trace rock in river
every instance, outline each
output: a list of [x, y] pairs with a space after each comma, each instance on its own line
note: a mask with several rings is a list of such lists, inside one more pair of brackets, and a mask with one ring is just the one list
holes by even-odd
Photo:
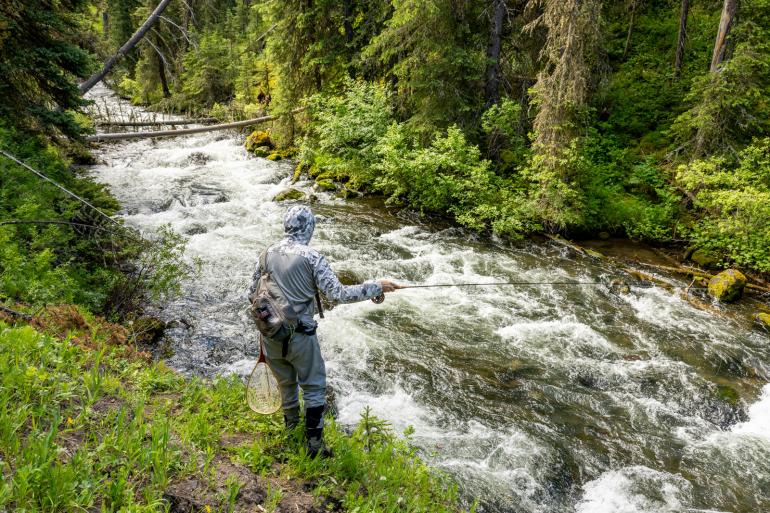
[[297, 189], [289, 188], [280, 192], [275, 196], [274, 195], [273, 201], [280, 202], [290, 200], [300, 200], [305, 198], [305, 193]]
[[710, 295], [723, 302], [731, 302], [740, 298], [747, 281], [745, 276], [740, 272], [734, 269], [730, 269], [721, 272], [712, 278], [708, 283], [708, 291]]

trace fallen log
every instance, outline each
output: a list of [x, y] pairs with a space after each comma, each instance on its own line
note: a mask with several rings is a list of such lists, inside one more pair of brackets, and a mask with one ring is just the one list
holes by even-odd
[[98, 134], [86, 137], [85, 141], [94, 142], [118, 140], [156, 138], [171, 137], [201, 133], [212, 131], [240, 128], [260, 123], [277, 119], [277, 115], [271, 115], [242, 121], [192, 128], [161, 131], [133, 132], [125, 132]]
[[100, 121], [96, 122], [96, 126], [101, 127], [132, 127], [155, 126], [169, 126], [193, 124], [198, 124], [215, 123], [219, 121], [218, 118], [208, 117], [206, 118], [174, 120], [160, 121]]
[[[641, 265], [652, 267], [665, 271], [686, 275], [699, 278], [712, 279], [714, 275], [705, 271], [698, 269], [685, 266], [680, 266], [674, 267], [640, 262]], [[770, 293], [770, 288], [750, 283], [746, 283], [746, 288], [765, 293]]]

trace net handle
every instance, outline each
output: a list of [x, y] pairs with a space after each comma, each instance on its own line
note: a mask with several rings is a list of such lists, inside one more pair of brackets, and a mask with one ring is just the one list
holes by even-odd
[[263, 338], [261, 334], [261, 333], [257, 336], [259, 336], [260, 348], [260, 352], [257, 364], [262, 363], [266, 363], [264, 346], [263, 342]]

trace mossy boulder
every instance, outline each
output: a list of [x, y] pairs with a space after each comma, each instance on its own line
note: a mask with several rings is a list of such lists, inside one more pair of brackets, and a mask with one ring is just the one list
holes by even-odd
[[756, 315], [755, 320], [757, 323], [761, 325], [767, 329], [770, 329], [770, 313], [761, 312]]
[[311, 178], [315, 178], [322, 174], [323, 173], [323, 169], [319, 167], [319, 166], [315, 164], [311, 164], [307, 169], [308, 176]]
[[278, 161], [292, 158], [296, 155], [297, 149], [293, 147], [288, 148], [280, 149], [273, 150], [266, 158], [272, 161]]
[[251, 149], [250, 151], [252, 154], [258, 157], [266, 158], [272, 153], [272, 149], [268, 146], [261, 146]]
[[260, 156], [265, 156], [271, 152], [275, 147], [275, 146], [270, 137], [269, 132], [260, 130], [256, 130], [248, 136], [245, 142], [245, 147], [247, 151], [257, 154], [258, 149], [261, 154], [266, 151], [266, 155], [257, 155]]
[[737, 270], [733, 269], [729, 269], [714, 276], [708, 283], [708, 291], [711, 296], [722, 302], [731, 302], [740, 299], [747, 281], [745, 276]]
[[712, 253], [706, 250], [702, 249], [697, 249], [690, 256], [690, 260], [695, 263], [702, 268], [707, 269], [715, 269], [720, 262], [718, 257]]
[[316, 185], [318, 189], [325, 191], [333, 191], [337, 189], [332, 179], [322, 179], [320, 180], [316, 180]]
[[305, 193], [297, 189], [289, 188], [285, 190], [278, 193], [273, 199], [273, 201], [278, 202], [287, 201], [300, 200], [305, 198]]

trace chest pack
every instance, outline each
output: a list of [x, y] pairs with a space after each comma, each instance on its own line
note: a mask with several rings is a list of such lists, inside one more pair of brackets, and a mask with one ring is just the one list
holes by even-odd
[[[295, 310], [278, 283], [273, 278], [267, 268], [269, 247], [260, 255], [259, 266], [262, 271], [257, 288], [249, 297], [250, 305], [248, 311], [260, 333], [265, 337], [282, 342], [282, 356], [286, 357], [290, 340], [295, 332], [311, 335], [315, 333], [315, 326], [305, 326], [300, 323]], [[320, 317], [323, 317], [323, 308], [317, 292], [315, 296]]]

